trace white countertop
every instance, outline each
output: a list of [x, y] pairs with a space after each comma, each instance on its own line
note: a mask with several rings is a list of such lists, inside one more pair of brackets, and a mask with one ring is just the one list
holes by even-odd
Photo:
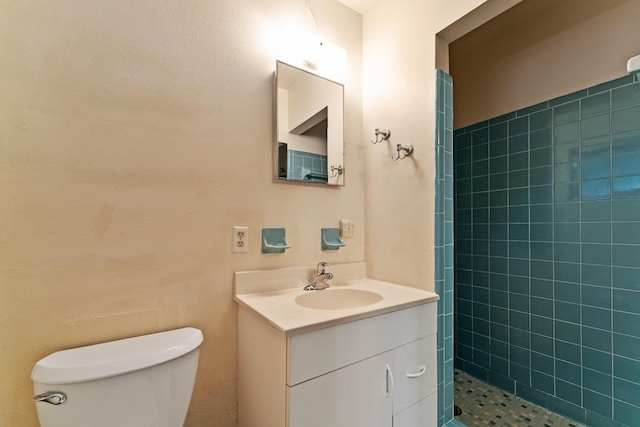
[[[236, 290], [235, 299], [238, 304], [258, 314], [277, 330], [287, 336], [294, 335], [329, 326], [356, 320], [438, 300], [438, 295], [429, 291], [366, 278], [353, 278], [354, 274], [344, 274], [352, 280], [331, 283], [330, 289], [315, 291], [305, 291], [299, 283], [307, 280], [299, 278], [308, 275], [308, 267], [301, 270], [302, 274], [287, 283], [291, 276], [282, 280], [282, 284], [273, 289], [257, 291], [255, 283], [259, 281], [259, 272], [245, 272], [252, 276], [247, 287], [240, 273], [236, 273]], [[360, 289], [375, 292], [383, 296], [380, 301], [360, 307], [340, 309], [317, 309], [301, 306], [294, 301], [298, 296], [311, 292], [331, 292], [334, 289]], [[275, 282], [276, 270], [268, 270], [266, 279], [262, 283]], [[354, 263], [358, 271], [365, 271], [357, 265], [365, 263]], [[295, 287], [283, 287], [288, 284], [295, 284]], [[342, 270], [338, 265], [333, 269]], [[284, 269], [290, 273], [293, 269]], [[333, 270], [329, 266], [328, 271]]]

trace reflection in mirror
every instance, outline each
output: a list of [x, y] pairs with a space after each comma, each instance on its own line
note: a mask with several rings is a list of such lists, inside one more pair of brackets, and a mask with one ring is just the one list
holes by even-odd
[[276, 176], [278, 180], [335, 185], [344, 185], [344, 169], [343, 154], [344, 150], [343, 125], [344, 110], [343, 103], [344, 89], [342, 85], [278, 61], [276, 75], [276, 143], [275, 154]]

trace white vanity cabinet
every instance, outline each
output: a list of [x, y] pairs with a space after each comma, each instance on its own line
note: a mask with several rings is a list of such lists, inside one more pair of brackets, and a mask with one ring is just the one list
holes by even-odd
[[437, 384], [436, 341], [437, 303], [431, 302], [369, 317], [288, 336], [272, 327], [265, 319], [245, 307], [239, 308], [239, 427], [435, 427], [437, 418]]

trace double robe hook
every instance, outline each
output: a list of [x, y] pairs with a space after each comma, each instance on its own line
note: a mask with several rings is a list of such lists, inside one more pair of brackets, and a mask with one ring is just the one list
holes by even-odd
[[332, 165], [331, 168], [331, 173], [330, 178], [334, 178], [338, 176], [343, 174], [344, 170], [342, 165], [337, 166], [337, 167]]
[[[405, 145], [397, 144], [396, 149], [397, 153], [394, 158], [393, 154], [391, 157], [393, 161], [401, 160], [407, 157], [412, 155], [414, 148], [412, 144]], [[372, 144], [376, 144], [380, 143], [389, 139], [391, 133], [389, 129], [383, 129], [375, 128], [375, 140], [370, 141]]]
[[413, 145], [411, 144], [405, 145], [397, 144], [396, 147], [397, 154], [395, 158], [392, 155], [392, 160], [397, 161], [397, 160], [401, 160], [409, 156], [413, 153], [414, 149]]
[[376, 128], [375, 131], [375, 137], [376, 137], [375, 141], [371, 141], [372, 144], [377, 144], [382, 142], [386, 140], [390, 137], [390, 130], [386, 129], [380, 129]]

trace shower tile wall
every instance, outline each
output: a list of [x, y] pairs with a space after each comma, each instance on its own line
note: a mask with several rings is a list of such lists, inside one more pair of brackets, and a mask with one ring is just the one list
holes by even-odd
[[451, 76], [441, 70], [437, 70], [436, 91], [436, 177], [435, 242], [435, 289], [440, 297], [438, 304], [438, 332], [437, 353], [438, 375], [438, 426], [448, 425], [452, 426], [459, 425], [453, 416], [454, 408], [454, 364], [453, 355], [454, 285], [453, 198], [453, 103], [453, 84]]
[[629, 76], [454, 131], [455, 187], [455, 309], [455, 367], [524, 398], [590, 426], [637, 426], [640, 419], [640, 82]]

